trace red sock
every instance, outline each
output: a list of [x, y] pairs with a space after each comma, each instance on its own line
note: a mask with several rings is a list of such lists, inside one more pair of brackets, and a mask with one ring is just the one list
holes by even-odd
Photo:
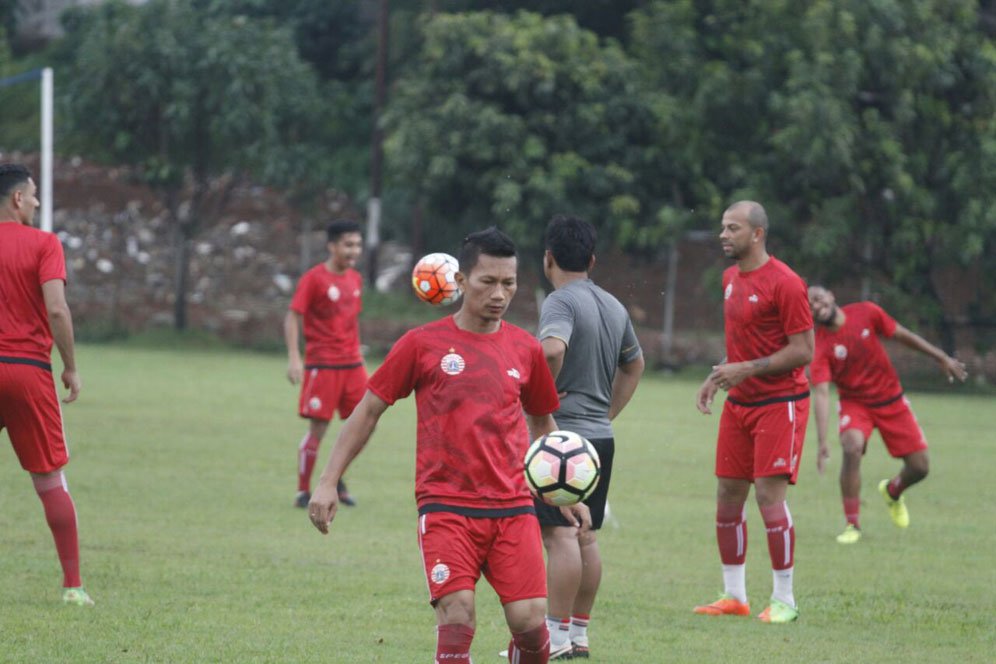
[[64, 575], [64, 587], [78, 587], [82, 585], [80, 571], [77, 520], [74, 504], [65, 484], [64, 476], [60, 473], [55, 476], [40, 477], [32, 475], [33, 483], [44, 508], [46, 519], [53, 536], [57, 552]]
[[716, 525], [717, 539], [722, 563], [726, 565], [745, 565], [747, 541], [747, 531], [743, 504], [720, 503], [717, 504]]
[[794, 563], [794, 554], [795, 536], [794, 525], [786, 503], [784, 501], [773, 505], [761, 506], [760, 510], [766, 527], [769, 552], [773, 570], [781, 570], [793, 567]]
[[475, 631], [472, 627], [460, 624], [446, 624], [437, 627], [437, 648], [435, 660], [436, 664], [465, 662], [469, 664], [470, 660], [470, 647]]
[[526, 632], [512, 634], [512, 640], [509, 645], [509, 661], [518, 664], [546, 664], [549, 660], [549, 632], [545, 620], [540, 626]]
[[842, 499], [846, 522], [853, 525], [859, 529], [860, 498], [848, 498], [846, 497]]
[[314, 435], [309, 431], [304, 437], [299, 445], [299, 450], [298, 454], [299, 462], [299, 480], [298, 491], [310, 491], [310, 481], [317, 458], [320, 439]]
[[893, 500], [898, 500], [902, 493], [907, 488], [904, 484], [900, 475], [896, 475], [887, 485], [887, 492]]

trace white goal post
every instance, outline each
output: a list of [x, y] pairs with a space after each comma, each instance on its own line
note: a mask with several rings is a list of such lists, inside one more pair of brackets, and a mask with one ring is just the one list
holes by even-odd
[[46, 68], [34, 70], [0, 80], [0, 88], [27, 81], [40, 80], [41, 95], [40, 106], [40, 146], [41, 160], [39, 177], [37, 183], [40, 193], [41, 213], [40, 228], [48, 232], [52, 231], [53, 188], [54, 184], [53, 174], [54, 112], [54, 76], [52, 68]]

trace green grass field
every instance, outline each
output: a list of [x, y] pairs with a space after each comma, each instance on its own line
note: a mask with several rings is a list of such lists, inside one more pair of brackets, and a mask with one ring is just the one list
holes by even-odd
[[[329, 538], [318, 535], [302, 510], [294, 509], [296, 445], [304, 429], [295, 414], [296, 389], [286, 384], [282, 357], [226, 351], [173, 351], [85, 345], [79, 352], [84, 388], [80, 401], [64, 409], [73, 459], [66, 472], [79, 512], [84, 579], [98, 606], [90, 610], [62, 606], [58, 600], [61, 575], [39, 502], [5, 439], [0, 453], [0, 662], [246, 662], [427, 663], [433, 658], [435, 634], [417, 550], [413, 493], [414, 407], [410, 399], [388, 410], [368, 448], [347, 474], [360, 506], [342, 510]], [[912, 401], [932, 446], [933, 475], [908, 495], [913, 524], [902, 533], [892, 525], [873, 485], [897, 468], [875, 437], [864, 464], [863, 541], [846, 549], [833, 541], [842, 525], [835, 475], [840, 463], [836, 449], [828, 476], [816, 476], [812, 428], [800, 483], [789, 495], [797, 530], [796, 594], [803, 615], [797, 624], [770, 627], [752, 619], [694, 617], [691, 606], [713, 598], [722, 585], [713, 529], [715, 480], [711, 473], [717, 417], [701, 417], [692, 406], [697, 382], [649, 376], [620, 420], [611, 504], [613, 519], [600, 536], [607, 569], [590, 631], [595, 662], [992, 662], [996, 648], [996, 497], [993, 490], [996, 411], [991, 397], [913, 394]], [[498, 663], [508, 635], [492, 590], [481, 582], [473, 657], [476, 664]], [[772, 586], [761, 517], [752, 504], [749, 515], [748, 588], [756, 611], [762, 609]], [[331, 441], [325, 442], [319, 461], [324, 465]]]

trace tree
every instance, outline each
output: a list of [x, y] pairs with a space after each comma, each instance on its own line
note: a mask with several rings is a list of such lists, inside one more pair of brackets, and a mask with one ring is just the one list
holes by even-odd
[[570, 16], [547, 17], [521, 12], [513, 16], [492, 13], [442, 14], [424, 18], [424, 41], [416, 62], [398, 80], [385, 117], [388, 169], [422, 201], [426, 217], [441, 221], [433, 229], [435, 242], [454, 244], [466, 231], [497, 223], [527, 248], [539, 245], [541, 227], [554, 212], [573, 212], [590, 218], [609, 237], [616, 237], [635, 224], [648, 208], [652, 181], [641, 172], [648, 162], [646, 137], [653, 124], [653, 113], [642, 95], [633, 65], [616, 44], [601, 45], [595, 34], [579, 28]]
[[250, 173], [265, 181], [286, 183], [288, 173], [299, 173], [309, 139], [307, 125], [318, 110], [314, 106], [315, 78], [311, 69], [299, 59], [290, 31], [265, 21], [210, 11], [209, 4], [192, 0], [152, 0], [139, 8], [116, 1], [72, 15], [67, 23], [74, 67], [61, 90], [75, 140], [94, 154], [134, 166], [144, 180], [160, 193], [174, 227], [175, 271], [175, 327], [182, 330], [187, 326], [186, 303], [190, 243], [210, 213], [217, 214], [242, 176]]

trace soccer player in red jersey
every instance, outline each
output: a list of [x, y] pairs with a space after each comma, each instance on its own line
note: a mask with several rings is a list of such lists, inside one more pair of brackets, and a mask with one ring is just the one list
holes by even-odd
[[[288, 378], [291, 384], [302, 384], [299, 402], [299, 415], [309, 420], [309, 428], [298, 447], [298, 491], [293, 504], [305, 509], [310, 498], [310, 484], [319, 446], [336, 411], [345, 421], [362, 397], [366, 388], [367, 376], [360, 350], [358, 318], [361, 310], [362, 275], [354, 268], [363, 250], [359, 223], [349, 220], [336, 220], [327, 227], [328, 258], [305, 273], [299, 282], [284, 321], [284, 335], [288, 353]], [[338, 487], [340, 503], [356, 505], [341, 479]], [[305, 340], [305, 359], [300, 358], [299, 339], [302, 329]]]
[[62, 383], [70, 392], [63, 400], [66, 404], [75, 401], [81, 388], [81, 380], [75, 364], [74, 335], [71, 314], [65, 296], [66, 269], [62, 246], [56, 236], [30, 227], [39, 204], [36, 186], [28, 169], [18, 164], [1, 164], [0, 169], [0, 303], [0, 410], [0, 429], [5, 428], [22, 467], [30, 473], [34, 487], [41, 501], [63, 571], [63, 601], [68, 604], [91, 607], [94, 603], [82, 586], [80, 572], [77, 515], [62, 469], [68, 461], [61, 411], [50, 362], [53, 339], [63, 362]]
[[[465, 237], [458, 259], [461, 270], [455, 277], [464, 297], [456, 314], [414, 329], [402, 336], [370, 379], [367, 392], [342, 429], [309, 506], [311, 521], [325, 534], [338, 509], [337, 481], [353, 458], [362, 450], [387, 407], [415, 391], [417, 415], [415, 494], [419, 512], [418, 535], [430, 600], [437, 618], [436, 662], [470, 662], [470, 648], [476, 626], [475, 587], [482, 572], [500, 597], [510, 632], [509, 661], [525, 664], [546, 663], [550, 656], [546, 616], [546, 582], [540, 530], [524, 477], [523, 459], [531, 439], [557, 429], [552, 414], [560, 403], [540, 342], [527, 332], [502, 320], [517, 287], [516, 245], [500, 230], [492, 228]], [[564, 509], [564, 515], [582, 529], [590, 527], [590, 512], [581, 504]]]
[[905, 528], [909, 526], [909, 515], [902, 495], [904, 490], [925, 478], [929, 469], [927, 442], [903, 392], [898, 376], [879, 338], [891, 338], [934, 359], [952, 383], [955, 379], [964, 381], [967, 376], [965, 365], [899, 324], [881, 308], [872, 302], [860, 302], [838, 307], [832, 292], [822, 286], [810, 286], [809, 299], [815, 321], [819, 324], [813, 361], [810, 367], [818, 441], [817, 469], [822, 474], [829, 454], [826, 443], [829, 415], [829, 381], [836, 383], [839, 397], [839, 433], [843, 454], [840, 476], [840, 486], [846, 523], [845, 529], [836, 539], [841, 544], [853, 544], [860, 540], [860, 464], [873, 428], [878, 428], [890, 456], [903, 459], [903, 468], [890, 480], [882, 480], [878, 487], [889, 509], [892, 520], [898, 527]]
[[786, 623], [799, 618], [793, 591], [795, 529], [786, 501], [787, 487], [796, 482], [808, 415], [809, 395], [804, 367], [812, 358], [814, 343], [813, 322], [804, 282], [789, 267], [766, 252], [768, 221], [764, 208], [754, 201], [741, 201], [730, 206], [724, 213], [720, 238], [724, 254], [737, 262], [723, 273], [726, 359], [714, 368], [697, 393], [697, 407], [703, 414], [711, 414], [711, 404], [718, 389], [729, 391], [720, 420], [716, 457], [717, 493], [717, 539], [723, 568], [724, 592], [716, 602], [694, 608], [696, 613], [708, 615], [750, 615], [745, 579], [747, 533], [745, 505], [752, 482], [756, 488], [756, 499], [765, 525], [773, 575], [773, 591], [770, 604], [758, 617], [766, 623]]

